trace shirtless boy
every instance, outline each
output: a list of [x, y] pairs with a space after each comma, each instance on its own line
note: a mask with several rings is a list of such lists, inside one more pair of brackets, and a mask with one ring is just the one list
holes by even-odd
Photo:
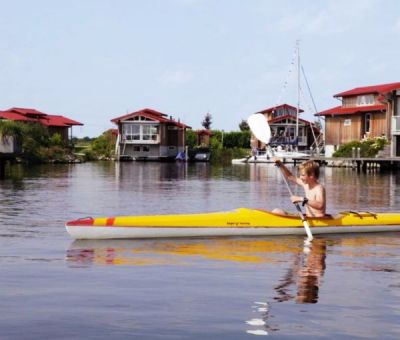
[[[299, 169], [300, 177], [295, 177], [280, 160], [275, 160], [276, 165], [279, 166], [286, 178], [292, 182], [303, 187], [305, 193], [305, 197], [295, 195], [291, 196], [292, 203], [303, 203], [306, 208], [306, 217], [324, 217], [326, 213], [326, 197], [325, 188], [318, 182], [319, 172], [319, 164], [311, 160], [306, 161], [299, 165]], [[275, 209], [272, 212], [277, 214], [286, 215], [288, 213], [280, 209]]]

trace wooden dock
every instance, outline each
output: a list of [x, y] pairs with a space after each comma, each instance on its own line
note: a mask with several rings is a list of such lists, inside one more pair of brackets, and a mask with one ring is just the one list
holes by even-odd
[[309, 157], [303, 157], [293, 158], [294, 164], [300, 163], [306, 160], [311, 159], [321, 164], [333, 167], [350, 167], [356, 169], [357, 171], [361, 171], [365, 172], [369, 169], [391, 170], [400, 168], [400, 157], [388, 157], [368, 158], [358, 157], [354, 158], [334, 157], [311, 156]]

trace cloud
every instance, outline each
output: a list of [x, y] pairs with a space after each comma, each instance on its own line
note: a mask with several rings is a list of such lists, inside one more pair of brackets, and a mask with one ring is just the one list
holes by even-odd
[[159, 78], [159, 82], [165, 85], [181, 85], [189, 83], [193, 78], [193, 74], [190, 72], [182, 70], [167, 70], [163, 72], [163, 73]]

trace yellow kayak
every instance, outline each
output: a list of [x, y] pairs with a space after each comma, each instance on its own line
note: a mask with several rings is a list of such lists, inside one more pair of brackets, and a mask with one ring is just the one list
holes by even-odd
[[[66, 229], [71, 236], [76, 239], [103, 239], [181, 237], [233, 236], [282, 235], [288, 235], [305, 234], [302, 221], [298, 215], [281, 216], [264, 210], [240, 208], [233, 211], [191, 214], [140, 216], [132, 216], [85, 218], [67, 222]], [[313, 234], [400, 231], [400, 212], [390, 213], [382, 213], [346, 211], [333, 216], [328, 216], [321, 218], [307, 218]]]

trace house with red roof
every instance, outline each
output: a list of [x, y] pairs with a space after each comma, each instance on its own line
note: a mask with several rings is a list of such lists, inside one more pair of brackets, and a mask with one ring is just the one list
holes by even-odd
[[60, 115], [56, 115], [48, 114], [38, 111], [34, 109], [26, 108], [18, 108], [14, 107], [4, 111], [0, 111], [0, 119], [17, 121], [26, 122], [38, 123], [44, 126], [48, 129], [50, 135], [57, 133], [61, 135], [64, 141], [68, 142], [69, 136], [72, 138], [72, 126], [84, 125], [79, 122], [65, 117]]
[[[287, 104], [283, 104], [277, 106], [265, 109], [258, 112], [256, 112], [265, 115], [271, 129], [271, 139], [270, 144], [275, 146], [280, 145], [284, 147], [287, 146], [296, 146], [300, 150], [308, 150], [315, 143], [315, 139], [322, 134], [316, 124], [299, 117], [300, 114], [304, 112], [303, 110]], [[259, 149], [263, 147], [262, 143], [252, 137], [251, 147]]]
[[382, 136], [386, 136], [391, 143], [391, 157], [400, 157], [400, 82], [361, 87], [356, 88], [335, 94], [334, 98], [341, 100], [341, 105], [322, 111], [316, 114], [325, 118], [325, 154], [328, 158], [342, 144], [368, 137], [372, 138]]
[[181, 152], [185, 152], [185, 147], [186, 129], [192, 128], [180, 122], [165, 114], [149, 108], [144, 109], [111, 119], [111, 121], [117, 125], [118, 129], [118, 133], [116, 145], [116, 155], [118, 160], [160, 160], [174, 158]]

